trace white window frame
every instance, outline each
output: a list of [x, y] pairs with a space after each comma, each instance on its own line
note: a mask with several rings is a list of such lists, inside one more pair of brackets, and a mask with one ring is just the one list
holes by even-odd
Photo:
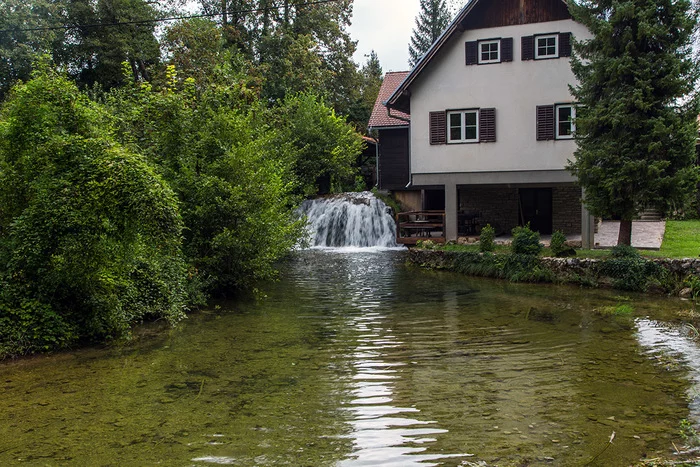
[[[463, 110], [447, 111], [447, 144], [464, 143], [479, 143], [479, 109], [465, 109]], [[466, 139], [465, 130], [465, 114], [474, 114], [476, 118], [476, 131], [475, 138], [471, 139]], [[452, 139], [452, 133], [451, 116], [454, 115], [460, 115], [460, 139]]]
[[[576, 131], [576, 126], [575, 122], [576, 114], [576, 108], [574, 104], [568, 103], [566, 104], [559, 104], [555, 105], [555, 139], [573, 139]], [[562, 108], [571, 108], [570, 134], [560, 134], [560, 119], [559, 110]]]
[[[535, 50], [534, 57], [536, 60], [540, 59], [544, 59], [559, 58], [559, 34], [548, 34], [546, 35], [541, 35], [535, 36], [535, 42], [534, 46]], [[551, 54], [539, 54], [539, 41], [548, 39], [554, 39], [554, 52]]]
[[[499, 38], [494, 40], [486, 40], [478, 42], [478, 64], [482, 64], [499, 63], [501, 62], [501, 48], [500, 44], [501, 42]], [[494, 59], [490, 59], [486, 60], [482, 59], [482, 46], [487, 45], [491, 45], [496, 44], [496, 53], [497, 57]], [[491, 53], [489, 50], [489, 54]]]

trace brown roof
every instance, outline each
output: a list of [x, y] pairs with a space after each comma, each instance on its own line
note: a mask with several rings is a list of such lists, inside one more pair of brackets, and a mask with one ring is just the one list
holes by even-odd
[[[388, 110], [384, 103], [394, 92], [409, 74], [408, 70], [401, 72], [387, 72], [385, 76], [374, 106], [368, 125], [369, 128], [381, 128], [390, 127], [407, 126], [408, 122], [388, 115]], [[409, 115], [399, 111], [393, 110], [392, 114], [409, 120]]]

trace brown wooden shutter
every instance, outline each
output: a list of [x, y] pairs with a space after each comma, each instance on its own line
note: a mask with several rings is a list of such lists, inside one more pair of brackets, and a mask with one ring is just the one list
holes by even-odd
[[513, 61], [513, 38], [502, 38], [501, 41], [501, 62], [509, 62]]
[[522, 36], [521, 39], [521, 58], [523, 61], [528, 60], [534, 60], [534, 50], [535, 36]]
[[554, 105], [536, 106], [536, 139], [539, 141], [550, 140], [554, 139], [554, 129], [555, 124], [554, 119]]
[[496, 142], [496, 112], [495, 108], [483, 108], [479, 110], [479, 142]]
[[445, 111], [429, 112], [430, 136], [430, 145], [446, 144], [447, 128], [446, 129], [447, 120]]
[[558, 41], [559, 57], [570, 57], [572, 52], [571, 33], [560, 33]]
[[466, 65], [473, 65], [478, 63], [478, 45], [477, 41], [471, 41], [465, 43], [465, 57]]

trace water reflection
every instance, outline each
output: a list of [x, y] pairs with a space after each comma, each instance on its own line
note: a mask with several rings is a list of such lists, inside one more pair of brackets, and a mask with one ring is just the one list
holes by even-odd
[[[340, 254], [317, 251], [302, 253], [283, 266], [282, 279], [266, 288], [267, 299], [221, 303], [221, 309], [195, 314], [177, 328], [123, 348], [84, 350], [0, 365], [0, 386], [3, 392], [0, 417], [0, 465], [114, 465], [200, 465], [336, 466], [515, 465], [571, 467], [632, 465], [641, 459], [668, 456], [680, 442], [679, 421], [700, 418], [696, 397], [700, 382], [700, 353], [696, 343], [671, 322], [688, 303], [646, 296], [626, 296], [638, 316], [609, 317], [595, 311], [620, 302], [617, 292], [512, 284], [407, 268], [399, 252]], [[616, 431], [615, 442], [592, 462]]]
[[392, 294], [385, 288], [393, 283], [394, 272], [383, 285], [376, 280], [380, 269], [386, 268], [386, 264], [377, 264], [377, 257], [368, 252], [347, 256], [347, 251], [337, 250], [326, 253], [335, 256], [338, 263], [362, 262], [349, 268], [353, 273], [347, 275], [348, 287], [351, 292], [349, 303], [354, 312], [347, 314], [346, 330], [356, 333], [356, 346], [349, 359], [353, 374], [348, 390], [351, 397], [347, 408], [348, 424], [353, 428], [349, 436], [353, 442], [353, 452], [349, 458], [339, 463], [339, 467], [374, 466], [434, 466], [440, 464], [431, 462], [454, 457], [464, 457], [458, 454], [428, 454], [426, 445], [436, 441], [436, 436], [448, 432], [434, 420], [419, 420], [420, 409], [414, 406], [404, 407], [393, 404], [396, 385], [403, 375], [402, 370], [408, 363], [400, 360], [391, 352], [405, 345], [392, 330], [387, 313], [387, 295]]
[[700, 367], [700, 350], [695, 339], [690, 337], [686, 328], [677, 326], [671, 327], [667, 324], [648, 319], [639, 319], [635, 321], [638, 340], [641, 346], [661, 364], [670, 369], [674, 369], [682, 365], [689, 370], [688, 377], [694, 382], [687, 391], [690, 413], [689, 418], [695, 426], [700, 426]]

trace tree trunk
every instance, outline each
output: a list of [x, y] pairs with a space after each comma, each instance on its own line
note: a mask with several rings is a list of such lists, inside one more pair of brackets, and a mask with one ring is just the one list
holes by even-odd
[[620, 226], [617, 244], [620, 245], [631, 245], [632, 224], [632, 220], [620, 220]]

